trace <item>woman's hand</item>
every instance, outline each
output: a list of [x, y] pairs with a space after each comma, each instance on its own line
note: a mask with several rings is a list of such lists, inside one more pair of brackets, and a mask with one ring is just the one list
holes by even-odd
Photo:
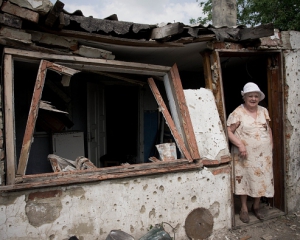
[[241, 158], [246, 158], [247, 156], [247, 152], [246, 148], [244, 144], [238, 137], [234, 135], [235, 130], [237, 129], [240, 124], [240, 122], [233, 124], [227, 127], [228, 133], [228, 137], [231, 142], [238, 147], [239, 151], [240, 154], [239, 154]]
[[247, 157], [247, 151], [245, 146], [243, 145], [245, 144], [240, 144], [238, 148], [240, 153], [240, 157], [245, 158]]

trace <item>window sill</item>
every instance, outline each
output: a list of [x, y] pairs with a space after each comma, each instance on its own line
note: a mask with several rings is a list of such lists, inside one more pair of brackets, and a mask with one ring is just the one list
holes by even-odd
[[204, 166], [201, 161], [197, 161], [191, 162], [185, 159], [177, 159], [179, 160], [157, 163], [145, 163], [139, 164], [118, 166], [102, 168], [99, 168], [91, 170], [81, 170], [70, 172], [46, 173], [42, 174], [26, 175], [21, 178], [16, 179], [20, 182], [13, 185], [0, 186], [0, 192], [5, 192], [23, 190], [34, 189], [46, 187], [62, 186], [67, 185], [102, 181], [106, 180], [140, 176], [144, 176], [156, 174], [167, 173], [200, 169]]
[[191, 162], [185, 159], [179, 159], [174, 161], [170, 161], [151, 163], [147, 163], [100, 168], [89, 170], [81, 170], [70, 172], [47, 173], [30, 175], [26, 175], [21, 178], [16, 179], [18, 183], [12, 185], [0, 186], [0, 192], [6, 192], [42, 188], [46, 187], [63, 186], [68, 185], [102, 181], [107, 180], [142, 176], [183, 171], [188, 171], [200, 169], [203, 167], [214, 167], [229, 163], [231, 160], [230, 156], [225, 156], [218, 160], [214, 160], [204, 159]]

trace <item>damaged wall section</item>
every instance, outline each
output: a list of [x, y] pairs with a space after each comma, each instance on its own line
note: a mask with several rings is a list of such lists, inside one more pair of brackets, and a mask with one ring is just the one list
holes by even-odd
[[202, 88], [197, 90], [184, 90], [185, 96], [190, 114], [192, 123], [194, 130], [199, 151], [201, 153], [201, 157], [213, 160], [220, 160], [222, 156], [230, 155], [227, 141], [220, 119], [216, 105], [214, 97], [211, 90]]
[[[185, 231], [185, 221], [190, 212], [200, 207], [208, 210], [213, 217], [213, 232], [226, 228], [231, 228], [231, 207], [230, 176], [230, 167], [226, 166], [218, 169], [202, 169], [184, 172], [161, 174], [149, 176], [110, 180], [82, 185], [75, 185], [68, 187], [61, 187], [10, 193], [1, 193], [0, 200], [0, 230], [3, 239], [17, 239], [26, 236], [30, 239], [65, 239], [75, 235], [80, 239], [105, 239], [111, 230], [120, 229], [138, 239], [149, 231], [150, 227], [163, 222], [169, 223], [175, 230], [176, 239], [187, 239]], [[172, 236], [174, 235], [171, 228], [165, 223], [165, 230]]]
[[283, 34], [288, 43], [286, 45], [294, 48], [284, 52], [285, 62], [285, 76], [286, 80], [285, 85], [285, 100], [286, 108], [285, 125], [286, 131], [285, 135], [286, 141], [285, 146], [286, 150], [286, 192], [288, 201], [287, 202], [287, 208], [289, 212], [297, 211], [300, 210], [300, 202], [299, 198], [300, 194], [300, 147], [299, 143], [300, 135], [300, 121], [299, 117], [300, 113], [300, 95], [299, 97], [300, 82], [300, 32], [290, 31]]

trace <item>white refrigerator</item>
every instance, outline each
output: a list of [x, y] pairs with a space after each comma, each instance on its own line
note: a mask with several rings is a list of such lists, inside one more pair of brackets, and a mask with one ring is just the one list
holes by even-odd
[[84, 156], [85, 153], [84, 148], [84, 136], [83, 132], [64, 132], [62, 133], [56, 133], [52, 135], [52, 139], [53, 153], [54, 154], [67, 159], [75, 161], [77, 157], [82, 156]]

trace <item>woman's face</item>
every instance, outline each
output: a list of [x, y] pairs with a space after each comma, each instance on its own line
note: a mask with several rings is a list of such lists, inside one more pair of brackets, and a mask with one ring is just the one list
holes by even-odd
[[257, 92], [249, 92], [251, 93], [246, 93], [244, 96], [245, 105], [249, 107], [256, 107], [258, 105], [260, 97], [260, 94]]

